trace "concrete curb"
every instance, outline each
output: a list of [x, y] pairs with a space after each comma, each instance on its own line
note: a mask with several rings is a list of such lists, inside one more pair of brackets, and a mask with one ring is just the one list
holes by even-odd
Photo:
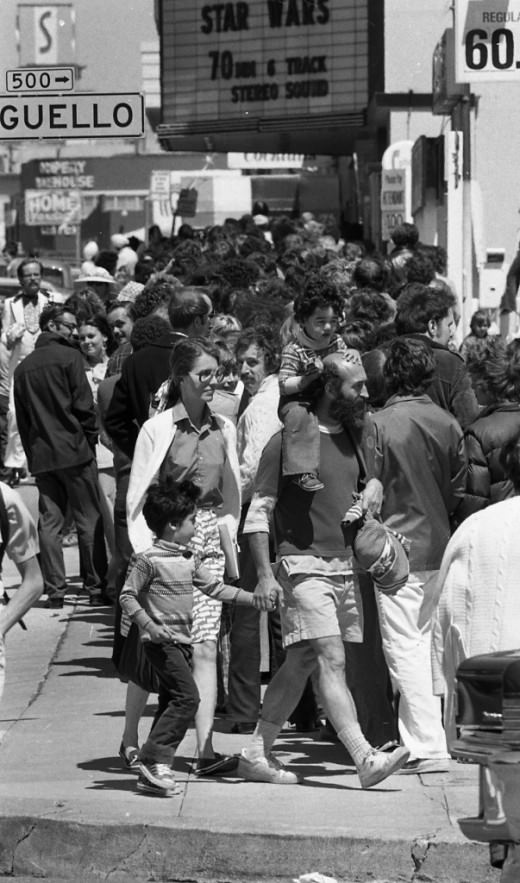
[[174, 829], [149, 825], [99, 826], [36, 818], [0, 818], [0, 875], [37, 877], [87, 881], [107, 878], [113, 883], [121, 881], [245, 881], [290, 880], [313, 869], [339, 880], [372, 881], [377, 877], [390, 881], [421, 880], [439, 883], [485, 883], [496, 880], [497, 872], [489, 868], [487, 846], [480, 844], [437, 843], [433, 841], [412, 844], [404, 840], [381, 840], [346, 837], [309, 837], [181, 828]]

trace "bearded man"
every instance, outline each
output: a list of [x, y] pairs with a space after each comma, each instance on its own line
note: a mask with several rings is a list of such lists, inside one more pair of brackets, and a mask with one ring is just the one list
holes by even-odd
[[[281, 476], [281, 432], [277, 433], [266, 446], [258, 470], [254, 494], [244, 527], [257, 572], [258, 584], [255, 590], [258, 607], [268, 610], [278, 598], [286, 658], [267, 688], [260, 718], [251, 740], [240, 756], [238, 775], [248, 780], [282, 784], [296, 784], [301, 780], [297, 774], [285, 768], [271, 753], [273, 743], [298, 702], [308, 677], [316, 671], [320, 698], [340, 740], [354, 761], [363, 789], [377, 784], [406, 763], [410, 753], [402, 747], [389, 754], [375, 750], [366, 740], [359, 725], [354, 701], [346, 683], [344, 641], [361, 641], [363, 632], [359, 586], [353, 569], [352, 550], [345, 541], [340, 522], [355, 493], [361, 492], [362, 511], [378, 512], [382, 502], [382, 485], [366, 474], [362, 444], [365, 421], [366, 375], [358, 352], [350, 349], [346, 355], [336, 353], [325, 357], [321, 391], [315, 405], [320, 431], [320, 472], [325, 487], [312, 493], [303, 491], [288, 478]], [[272, 514], [277, 560], [274, 577], [269, 554], [269, 526]]]

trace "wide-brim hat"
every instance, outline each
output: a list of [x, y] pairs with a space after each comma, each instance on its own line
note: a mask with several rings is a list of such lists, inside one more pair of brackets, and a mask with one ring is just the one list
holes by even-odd
[[96, 266], [94, 271], [85, 273], [79, 276], [76, 281], [82, 283], [89, 283], [102, 282], [111, 284], [115, 283], [115, 279], [105, 268]]

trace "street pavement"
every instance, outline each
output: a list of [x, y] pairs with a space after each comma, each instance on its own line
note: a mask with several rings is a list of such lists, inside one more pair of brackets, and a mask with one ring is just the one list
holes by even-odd
[[[111, 663], [112, 611], [108, 608], [90, 608], [80, 589], [77, 548], [65, 549], [70, 592], [63, 610], [46, 610], [41, 601], [25, 617], [27, 629], [12, 628], [7, 641], [7, 684], [0, 710], [0, 875], [22, 881], [41, 876], [48, 880], [173, 881], [285, 883], [315, 872], [342, 883], [388, 883], [423, 880], [438, 883], [486, 883], [499, 880], [499, 872], [489, 868], [487, 846], [468, 842], [461, 834], [456, 819], [478, 813], [477, 767], [452, 763], [449, 773], [421, 776], [395, 776], [370, 791], [362, 791], [353, 768], [346, 766], [342, 746], [317, 740], [317, 734], [298, 734], [286, 728], [277, 743], [275, 751], [305, 777], [305, 785], [281, 786], [245, 782], [235, 778], [197, 779], [190, 770], [195, 751], [195, 733], [190, 729], [175, 758], [180, 795], [166, 799], [136, 792], [136, 776], [123, 768], [117, 753], [123, 728], [125, 688], [114, 675]], [[238, 753], [247, 737], [230, 734], [230, 721], [217, 717], [214, 741], [216, 751]], [[6, 559], [3, 579], [9, 591], [16, 591], [16, 569]], [[153, 711], [152, 700], [141, 726], [141, 741], [146, 737]], [[24, 486], [21, 492], [34, 512], [34, 488]]]

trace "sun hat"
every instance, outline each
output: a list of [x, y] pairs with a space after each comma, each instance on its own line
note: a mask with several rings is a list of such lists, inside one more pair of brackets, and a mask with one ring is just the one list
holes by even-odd
[[115, 281], [114, 277], [103, 267], [96, 265], [93, 271], [85, 273], [79, 276], [76, 281], [82, 283], [102, 282], [109, 283], [114, 283]]

